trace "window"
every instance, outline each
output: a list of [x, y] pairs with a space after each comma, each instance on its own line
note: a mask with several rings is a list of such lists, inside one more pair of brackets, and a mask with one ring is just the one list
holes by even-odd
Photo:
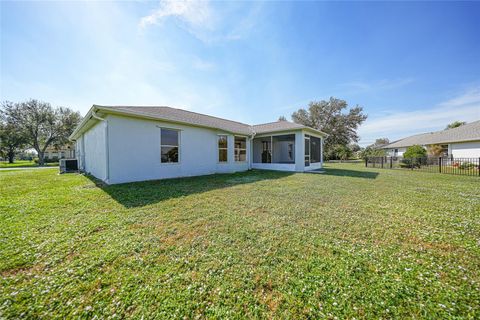
[[161, 128], [161, 163], [179, 163], [179, 130], [167, 129]]
[[225, 135], [219, 135], [218, 138], [218, 142], [219, 162], [227, 162], [228, 160], [228, 143], [227, 136]]
[[239, 162], [243, 162], [246, 161], [246, 138], [244, 137], [235, 137], [235, 144], [234, 142], [235, 148], [235, 161]]

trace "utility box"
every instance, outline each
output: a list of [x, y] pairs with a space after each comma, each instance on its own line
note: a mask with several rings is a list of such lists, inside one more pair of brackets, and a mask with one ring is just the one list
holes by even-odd
[[76, 159], [60, 159], [60, 173], [78, 172], [78, 160]]

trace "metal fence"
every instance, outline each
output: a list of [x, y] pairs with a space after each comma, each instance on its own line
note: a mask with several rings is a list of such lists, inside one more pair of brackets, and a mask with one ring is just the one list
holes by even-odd
[[408, 158], [386, 156], [388, 157], [370, 157], [365, 160], [365, 166], [367, 167], [391, 169], [399, 169], [412, 170], [426, 172], [452, 174], [456, 175], [479, 176], [480, 178], [480, 158], [465, 158], [443, 157]]

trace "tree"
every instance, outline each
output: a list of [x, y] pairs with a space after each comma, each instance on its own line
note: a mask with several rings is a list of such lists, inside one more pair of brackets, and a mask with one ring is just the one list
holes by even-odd
[[68, 138], [80, 121], [81, 117], [79, 113], [68, 108], [62, 107], [52, 108], [50, 104], [33, 99], [28, 101], [20, 103], [15, 103], [5, 102], [2, 106], [1, 114], [12, 122], [18, 130], [24, 134], [27, 144], [36, 150], [39, 160], [39, 165], [44, 165], [44, 154], [47, 147], [53, 144], [63, 144], [68, 142]]
[[381, 147], [390, 143], [389, 139], [387, 138], [380, 138], [376, 139], [373, 145], [370, 145], [375, 148]]
[[0, 113], [0, 154], [8, 159], [9, 163], [13, 163], [16, 155], [25, 146], [26, 142], [26, 138], [22, 131], [14, 124], [12, 120]]
[[435, 145], [430, 145], [428, 148], [428, 154], [432, 155], [433, 156], [441, 156], [443, 154], [443, 150], [444, 150], [442, 146], [437, 144]]
[[459, 121], [455, 121], [447, 125], [448, 126], [444, 129], [446, 130], [456, 128], [466, 124], [466, 122]]
[[347, 160], [353, 157], [353, 151], [347, 146], [343, 145], [336, 145], [332, 149], [332, 154], [328, 157], [332, 159]]
[[386, 155], [386, 151], [384, 149], [374, 148], [373, 145], [369, 145], [371, 146], [368, 146], [360, 152], [360, 157], [365, 160], [366, 159], [372, 157], [383, 157]]
[[404, 158], [423, 158], [427, 156], [427, 152], [426, 149], [419, 145], [415, 145], [408, 147], [406, 151], [403, 155]]
[[9, 123], [5, 124], [0, 124], [0, 143], [2, 152], [8, 159], [9, 163], [14, 163], [15, 156], [18, 152], [22, 151], [22, 149], [25, 145], [25, 138], [22, 133], [18, 132], [12, 124]]
[[[359, 138], [356, 131], [359, 125], [365, 121], [367, 117], [363, 112], [363, 108], [356, 106], [348, 110], [348, 105], [346, 101], [332, 97], [327, 101], [314, 101], [309, 103], [308, 110], [302, 108], [292, 114], [293, 121], [319, 130], [330, 135], [325, 141], [324, 146], [324, 152], [327, 159], [335, 155], [334, 151], [337, 145], [348, 146], [349, 143], [358, 142]], [[347, 110], [349, 112], [343, 112]]]
[[353, 143], [348, 146], [351, 151], [353, 152], [357, 152], [361, 151], [362, 148], [356, 143]]
[[278, 119], [278, 121], [287, 121], [286, 117], [282, 115], [282, 117], [281, 115]]

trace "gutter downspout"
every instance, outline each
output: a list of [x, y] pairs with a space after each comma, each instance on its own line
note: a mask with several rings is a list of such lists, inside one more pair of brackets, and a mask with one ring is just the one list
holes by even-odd
[[92, 117], [99, 120], [104, 122], [105, 124], [105, 152], [106, 164], [105, 162], [106, 168], [106, 176], [105, 181], [108, 185], [110, 173], [109, 166], [109, 146], [108, 141], [109, 143], [108, 126], [108, 121], [105, 119], [100, 117], [95, 113], [95, 109], [93, 109], [92, 112]]
[[249, 170], [252, 169], [253, 159], [253, 153], [254, 145], [253, 140], [256, 134], [256, 133], [252, 128], [252, 133], [250, 137], [251, 141], [250, 146], [249, 163]]

